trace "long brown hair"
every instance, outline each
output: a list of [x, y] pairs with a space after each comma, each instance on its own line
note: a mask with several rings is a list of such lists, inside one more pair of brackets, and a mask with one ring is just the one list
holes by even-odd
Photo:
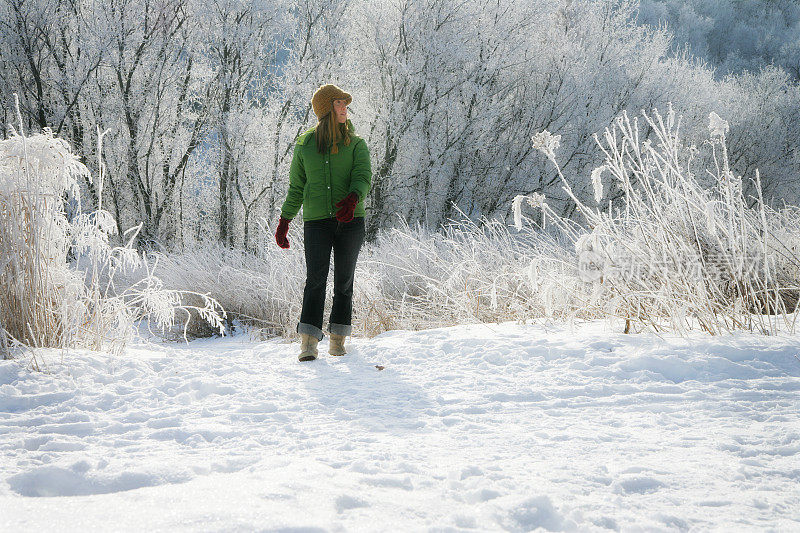
[[334, 112], [332, 111], [321, 117], [316, 128], [316, 137], [318, 152], [325, 153], [330, 146], [331, 154], [338, 154], [338, 143], [341, 142], [346, 146], [350, 144], [353, 131], [353, 126], [349, 119], [344, 123], [339, 123]]

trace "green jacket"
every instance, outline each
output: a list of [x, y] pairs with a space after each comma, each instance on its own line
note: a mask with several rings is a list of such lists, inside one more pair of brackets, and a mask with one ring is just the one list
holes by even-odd
[[330, 155], [330, 150], [324, 154], [320, 154], [317, 149], [314, 127], [297, 138], [290, 170], [290, 184], [286, 199], [281, 210], [281, 217], [292, 220], [303, 206], [303, 221], [333, 218], [338, 210], [335, 205], [351, 192], [357, 193], [359, 200], [354, 213], [355, 217], [365, 217], [364, 200], [370, 188], [372, 175], [369, 152], [365, 140], [352, 134], [350, 144], [346, 146], [342, 143], [338, 143], [338, 153]]

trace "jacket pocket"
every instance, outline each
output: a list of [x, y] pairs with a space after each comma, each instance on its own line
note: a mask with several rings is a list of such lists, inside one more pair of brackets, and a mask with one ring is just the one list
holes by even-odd
[[332, 215], [327, 200], [327, 196], [321, 196], [309, 197], [304, 203], [304, 220], [326, 218]]

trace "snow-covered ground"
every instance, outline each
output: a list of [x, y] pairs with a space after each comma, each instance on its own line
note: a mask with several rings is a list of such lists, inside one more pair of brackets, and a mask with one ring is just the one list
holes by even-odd
[[178, 344], [136, 344], [125, 357], [111, 358], [93, 353], [50, 354], [49, 373], [30, 373], [21, 361], [0, 361], [0, 531], [173, 530], [359, 531], [564, 530], [800, 530], [800, 339], [740, 334], [717, 338], [696, 335], [688, 339], [615, 333], [599, 322], [570, 327], [561, 325], [478, 325], [417, 332], [398, 331], [351, 341], [349, 356], [297, 363], [298, 345], [279, 341], [255, 342], [243, 336]]

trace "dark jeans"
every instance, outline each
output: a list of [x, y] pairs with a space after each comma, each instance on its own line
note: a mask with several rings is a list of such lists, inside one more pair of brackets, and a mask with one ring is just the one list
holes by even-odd
[[326, 286], [330, 263], [331, 249], [334, 257], [334, 285], [333, 302], [329, 324], [329, 332], [341, 335], [350, 335], [351, 331], [353, 285], [357, 258], [365, 236], [365, 225], [363, 217], [358, 217], [347, 223], [338, 222], [335, 218], [304, 222], [305, 257], [307, 274], [300, 320], [297, 329], [298, 333], [310, 334], [321, 340], [323, 336], [322, 325], [326, 291]]

